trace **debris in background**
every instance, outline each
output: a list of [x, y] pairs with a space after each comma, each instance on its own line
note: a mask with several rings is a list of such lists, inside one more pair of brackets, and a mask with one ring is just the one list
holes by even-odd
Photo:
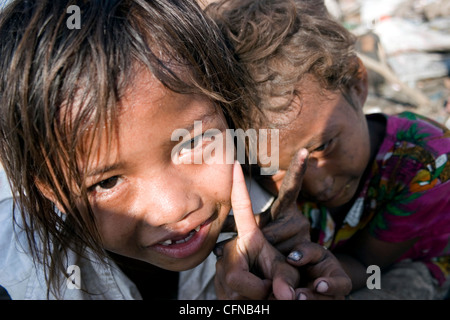
[[365, 112], [380, 111], [390, 113], [397, 113], [407, 109], [424, 114], [450, 127], [450, 0], [333, 0], [340, 8], [340, 21], [358, 37], [356, 49], [369, 71], [369, 94], [368, 101], [365, 107]]

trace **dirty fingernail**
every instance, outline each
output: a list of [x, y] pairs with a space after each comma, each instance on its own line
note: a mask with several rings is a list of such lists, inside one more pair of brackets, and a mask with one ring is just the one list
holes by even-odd
[[288, 256], [288, 259], [295, 261], [299, 261], [303, 256], [301, 252], [297, 251], [295, 251], [291, 252]]

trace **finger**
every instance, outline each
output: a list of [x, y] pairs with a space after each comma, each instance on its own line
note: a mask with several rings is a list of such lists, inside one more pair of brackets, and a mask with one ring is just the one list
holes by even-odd
[[272, 281], [265, 279], [261, 279], [250, 272], [233, 270], [228, 270], [226, 277], [221, 280], [217, 276], [215, 280], [216, 290], [220, 290], [221, 298], [226, 297], [233, 300], [240, 299], [248, 299], [261, 300], [267, 298], [271, 291], [272, 285]]
[[262, 300], [267, 298], [271, 291], [272, 285], [272, 281], [266, 279], [262, 279], [258, 277], [250, 272], [240, 272], [238, 278], [237, 276], [235, 280], [231, 279], [232, 273], [227, 278], [227, 284], [229, 288], [233, 290], [234, 294], [243, 297], [247, 299], [258, 300]]
[[320, 262], [325, 258], [327, 251], [324, 247], [316, 243], [305, 241], [296, 246], [295, 250], [294, 250], [288, 255], [287, 260], [291, 265], [298, 267], [305, 265], [309, 263], [316, 264]]
[[[276, 249], [284, 255], [287, 256], [293, 252], [293, 247], [294, 247], [299, 243], [303, 241], [309, 241], [309, 239], [304, 240], [306, 238], [298, 234], [297, 235], [291, 236], [291, 238], [285, 240], [280, 237], [278, 242], [276, 242], [273, 244]], [[292, 263], [291, 263], [291, 265], [296, 265]]]
[[250, 272], [248, 261], [246, 257], [239, 253], [236, 248], [239, 238], [229, 240], [223, 247], [223, 256], [217, 260], [216, 265], [215, 285], [217, 292], [219, 298], [236, 299], [263, 299], [267, 297], [271, 291], [271, 281], [263, 280], [252, 274]]
[[341, 299], [344, 297], [333, 297], [320, 294], [319, 294], [308, 288], [300, 288], [295, 290], [295, 296], [297, 300], [326, 300], [337, 299]]
[[216, 295], [219, 300], [264, 300], [268, 298], [270, 294], [271, 290], [271, 280], [263, 280], [263, 290], [254, 290], [254, 292], [245, 292], [243, 296], [241, 292], [233, 291], [228, 287], [223, 285], [216, 277], [214, 281], [215, 287]]
[[283, 179], [278, 196], [274, 203], [272, 207], [272, 218], [275, 219], [285, 207], [290, 206], [294, 203], [296, 203], [302, 185], [303, 179], [306, 169], [307, 163], [308, 151], [303, 148], [296, 152], [291, 162], [287, 172]]
[[337, 297], [344, 297], [350, 293], [351, 289], [351, 281], [346, 274], [340, 276], [336, 275], [329, 277], [321, 277], [315, 280], [313, 286], [315, 293], [328, 296]]
[[297, 270], [285, 263], [282, 263], [277, 269], [273, 279], [273, 293], [276, 299], [281, 300], [295, 300], [295, 295], [294, 289], [298, 285], [299, 279], [299, 274]]
[[307, 265], [308, 278], [316, 279], [307, 286], [316, 293], [318, 294], [336, 297], [344, 297], [349, 294], [352, 288], [352, 283], [350, 279], [335, 256], [330, 252], [319, 245], [313, 243], [301, 245], [302, 251], [298, 250], [292, 252], [289, 256], [287, 260], [289, 263], [298, 267], [303, 265]]
[[[268, 242], [275, 246], [280, 251], [281, 251], [279, 246], [282, 242], [287, 241], [289, 246], [291, 251], [293, 247], [297, 242], [296, 241], [301, 238], [296, 239], [300, 229], [293, 223], [285, 223], [280, 221], [276, 221], [262, 229], [264, 235]], [[309, 233], [309, 230], [305, 231]]]
[[[265, 210], [267, 211], [262, 212], [259, 214], [255, 214], [254, 217], [257, 225], [260, 229], [266, 226], [272, 220], [271, 217], [270, 209]], [[237, 232], [236, 227], [235, 220], [233, 215], [228, 215], [230, 216], [227, 216], [221, 230], [221, 232], [230, 232], [235, 233]]]
[[253, 234], [257, 230], [259, 230], [256, 223], [252, 209], [251, 202], [246, 185], [245, 180], [242, 169], [240, 164], [236, 161], [234, 165], [233, 174], [233, 182], [231, 196], [231, 200], [236, 227], [239, 236], [249, 235]]
[[296, 248], [299, 243], [309, 241], [310, 239], [310, 221], [295, 207], [285, 208], [286, 211], [283, 213], [283, 217], [279, 217], [274, 221], [269, 224], [262, 229], [264, 235], [269, 242], [276, 246], [276, 248], [286, 254], [294, 248]]
[[216, 243], [215, 247], [213, 248], [213, 252], [218, 258], [223, 256], [224, 250], [224, 246], [229, 242], [231, 241], [236, 237], [234, 236], [227, 239]]
[[291, 161], [290, 165], [281, 185], [279, 193], [279, 198], [283, 198], [288, 201], [295, 201], [298, 197], [299, 192], [301, 188], [302, 181], [306, 170], [308, 153], [307, 149], [303, 148], [296, 152], [294, 156]]

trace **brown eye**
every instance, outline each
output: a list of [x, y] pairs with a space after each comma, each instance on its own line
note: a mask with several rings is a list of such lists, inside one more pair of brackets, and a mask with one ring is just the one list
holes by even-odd
[[102, 189], [108, 190], [106, 189], [111, 189], [117, 185], [119, 177], [117, 176], [113, 176], [113, 177], [106, 179], [98, 183], [98, 184], [96, 185]]
[[181, 145], [181, 147], [179, 153], [182, 155], [187, 153], [190, 152], [198, 147], [200, 142], [202, 142], [202, 135], [199, 135]]
[[332, 140], [329, 140], [329, 141], [324, 144], [323, 144], [314, 150], [315, 151], [320, 152], [326, 150], [327, 147], [331, 144]]
[[118, 176], [114, 176], [107, 179], [103, 180], [98, 183], [95, 184], [88, 188], [88, 192], [94, 192], [94, 191], [99, 193], [107, 191], [115, 187], [120, 183], [122, 179]]

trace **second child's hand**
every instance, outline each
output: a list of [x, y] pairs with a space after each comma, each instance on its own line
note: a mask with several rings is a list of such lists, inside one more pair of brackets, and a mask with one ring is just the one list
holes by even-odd
[[294, 156], [286, 173], [283, 179], [276, 199], [269, 210], [270, 214], [264, 213], [261, 216], [259, 225], [262, 226], [262, 230], [267, 240], [277, 248], [282, 254], [287, 254], [295, 250], [299, 249], [302, 244], [310, 242], [310, 224], [307, 218], [302, 214], [297, 205], [297, 201], [302, 185], [307, 166], [309, 152], [305, 149], [300, 149]]
[[[308, 220], [297, 207], [297, 199], [300, 192], [306, 168], [308, 153], [307, 149], [300, 149], [294, 156], [280, 186], [280, 190], [277, 197], [268, 210], [259, 214], [255, 215], [256, 222], [267, 240], [277, 249], [282, 253], [286, 255], [298, 248], [299, 244], [306, 242], [310, 243], [310, 224]], [[228, 216], [224, 226], [221, 232], [236, 232], [235, 220], [233, 216]], [[227, 240], [222, 243], [218, 243], [215, 250], [216, 255], [222, 255], [222, 246]]]
[[[216, 273], [226, 275], [225, 277], [216, 276], [215, 281], [217, 297], [221, 299], [267, 299], [272, 293], [276, 299], [290, 300], [295, 298], [295, 292], [299, 279], [299, 273], [295, 268], [287, 263], [285, 257], [268, 242], [256, 223], [241, 166], [236, 161], [233, 171], [233, 184], [231, 198], [238, 236], [226, 244], [222, 255], [218, 260], [216, 266]], [[258, 276], [253, 273], [253, 269], [257, 269], [260, 275]]]
[[[291, 253], [286, 261], [297, 268], [304, 270], [302, 282], [308, 285], [304, 288], [296, 288], [295, 293], [296, 298], [316, 299], [343, 298], [351, 291], [351, 281], [334, 255], [319, 245], [310, 241], [309, 222], [297, 207], [297, 200], [302, 184], [307, 162], [308, 153], [304, 148], [296, 153], [282, 182], [278, 196], [268, 212], [264, 213], [264, 217], [257, 219], [266, 239], [280, 251], [286, 254]], [[235, 261], [228, 258], [236, 259], [236, 256], [230, 253], [226, 253], [223, 259], [218, 260], [215, 279], [217, 292], [219, 298], [237, 299], [241, 298], [254, 299], [263, 299], [271, 290], [271, 279], [261, 279], [257, 280], [246, 273], [250, 270], [245, 270], [245, 279], [252, 278], [261, 290], [252, 290], [241, 277], [240, 270], [234, 266]], [[215, 252], [220, 258], [224, 253], [224, 249], [218, 245]], [[240, 188], [248, 195], [245, 183]], [[252, 224], [254, 224], [255, 217], [251, 217]], [[289, 283], [293, 285], [294, 280], [294, 276]], [[273, 256], [280, 260], [279, 254]], [[283, 292], [282, 296], [288, 297]]]
[[299, 209], [297, 203], [307, 166], [308, 154], [307, 149], [301, 149], [295, 154], [281, 183], [277, 198], [270, 209], [270, 216], [266, 214], [271, 220], [262, 229], [266, 239], [284, 254], [289, 254], [287, 261], [292, 265], [302, 270], [302, 281], [306, 287], [295, 289], [296, 296], [301, 299], [342, 299], [351, 292], [352, 282], [335, 256], [319, 244], [310, 241], [310, 226], [309, 222]]

